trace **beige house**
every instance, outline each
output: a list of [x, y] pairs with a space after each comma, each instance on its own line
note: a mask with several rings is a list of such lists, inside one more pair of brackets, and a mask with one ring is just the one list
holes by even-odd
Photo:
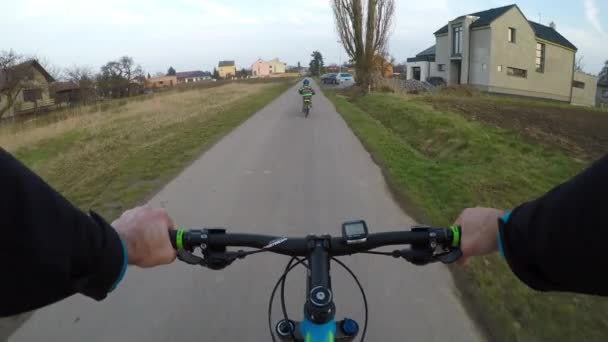
[[268, 61], [268, 63], [270, 67], [270, 74], [276, 74], [285, 73], [286, 71], [286, 63], [282, 62], [277, 58], [271, 59], [273, 60]]
[[172, 87], [178, 84], [178, 81], [177, 76], [173, 75], [174, 76], [166, 76], [154, 77], [145, 79], [144, 83], [144, 87], [147, 89], [159, 89], [163, 88]]
[[567, 102], [572, 102], [576, 47], [557, 31], [554, 24], [547, 26], [528, 20], [515, 4], [457, 17], [435, 32], [436, 43], [434, 49], [430, 48], [417, 56], [408, 60], [408, 78], [417, 78], [424, 80], [429, 77], [442, 77], [448, 85], [465, 84], [490, 92], [541, 98]]
[[252, 72], [252, 76], [257, 77], [266, 77], [271, 76], [275, 74], [284, 74], [286, 71], [286, 64], [282, 62], [277, 58], [267, 61], [260, 59], [253, 63], [251, 67]]
[[54, 101], [49, 94], [49, 83], [54, 81], [53, 77], [35, 60], [31, 60], [12, 67], [4, 71], [0, 70], [0, 118], [4, 118], [22, 114], [31, 113], [42, 109], [46, 109], [54, 105]]
[[219, 77], [222, 78], [230, 78], [235, 76], [236, 74], [236, 66], [234, 61], [220, 61], [218, 64], [218, 69]]

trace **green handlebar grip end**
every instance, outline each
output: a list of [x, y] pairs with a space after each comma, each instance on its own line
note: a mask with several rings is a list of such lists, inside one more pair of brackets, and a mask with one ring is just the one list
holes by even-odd
[[176, 244], [177, 250], [179, 250], [183, 249], [183, 236], [184, 230], [182, 229], [177, 229], [176, 240]]
[[452, 247], [459, 247], [461, 242], [461, 227], [457, 226], [454, 225], [449, 228], [452, 230], [453, 236], [452, 243]]

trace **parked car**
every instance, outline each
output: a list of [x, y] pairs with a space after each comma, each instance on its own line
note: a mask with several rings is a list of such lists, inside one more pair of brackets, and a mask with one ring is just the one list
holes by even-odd
[[326, 84], [338, 84], [336, 79], [337, 75], [336, 73], [329, 73], [321, 76], [321, 83]]
[[336, 78], [337, 82], [336, 84], [347, 82], [349, 82], [349, 83], [354, 81], [353, 75], [349, 73], [339, 73]]

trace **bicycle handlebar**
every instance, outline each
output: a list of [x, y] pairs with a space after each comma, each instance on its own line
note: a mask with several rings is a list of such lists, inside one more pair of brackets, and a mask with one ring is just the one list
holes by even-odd
[[421, 245], [440, 246], [448, 248], [460, 246], [460, 227], [440, 228], [420, 227], [422, 228], [414, 228], [410, 231], [397, 231], [368, 234], [366, 241], [355, 244], [349, 244], [341, 237], [332, 237], [328, 235], [318, 236], [308, 236], [304, 238], [293, 238], [254, 234], [226, 233], [224, 229], [180, 230], [169, 231], [173, 248], [191, 250], [196, 247], [203, 246], [211, 248], [242, 247], [250, 247], [290, 256], [308, 256], [312, 250], [311, 241], [322, 239], [328, 242], [326, 247], [330, 256], [342, 256], [366, 251], [384, 246], [397, 245]]

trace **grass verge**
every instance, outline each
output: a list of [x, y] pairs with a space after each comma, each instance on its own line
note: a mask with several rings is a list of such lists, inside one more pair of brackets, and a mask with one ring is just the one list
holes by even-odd
[[[459, 114], [437, 109], [423, 100], [409, 100], [398, 95], [375, 93], [352, 100], [337, 93], [327, 93], [348, 124], [384, 171], [387, 181], [398, 198], [422, 210], [417, 220], [440, 225], [449, 224], [463, 208], [477, 205], [504, 208], [509, 208], [541, 194], [580, 171], [587, 164], [547, 146], [525, 141], [517, 133], [465, 118]], [[608, 308], [608, 301], [597, 297], [567, 294], [541, 293], [530, 290], [513, 275], [504, 261], [497, 256], [473, 259], [465, 270], [453, 269], [457, 282], [465, 297], [465, 303], [484, 327], [491, 341], [604, 341], [608, 339], [608, 320], [604, 319]]]
[[93, 208], [109, 219], [116, 217], [124, 210], [140, 202], [170, 180], [188, 164], [230, 131], [283, 92], [291, 85], [290, 81], [272, 84], [232, 84], [206, 89], [196, 89], [185, 92], [176, 92], [138, 101], [133, 101], [105, 110], [83, 110], [81, 115], [71, 116], [66, 119], [40, 125], [27, 124], [25, 128], [4, 127], [0, 134], [0, 145], [11, 152], [79, 207], [85, 209]]

